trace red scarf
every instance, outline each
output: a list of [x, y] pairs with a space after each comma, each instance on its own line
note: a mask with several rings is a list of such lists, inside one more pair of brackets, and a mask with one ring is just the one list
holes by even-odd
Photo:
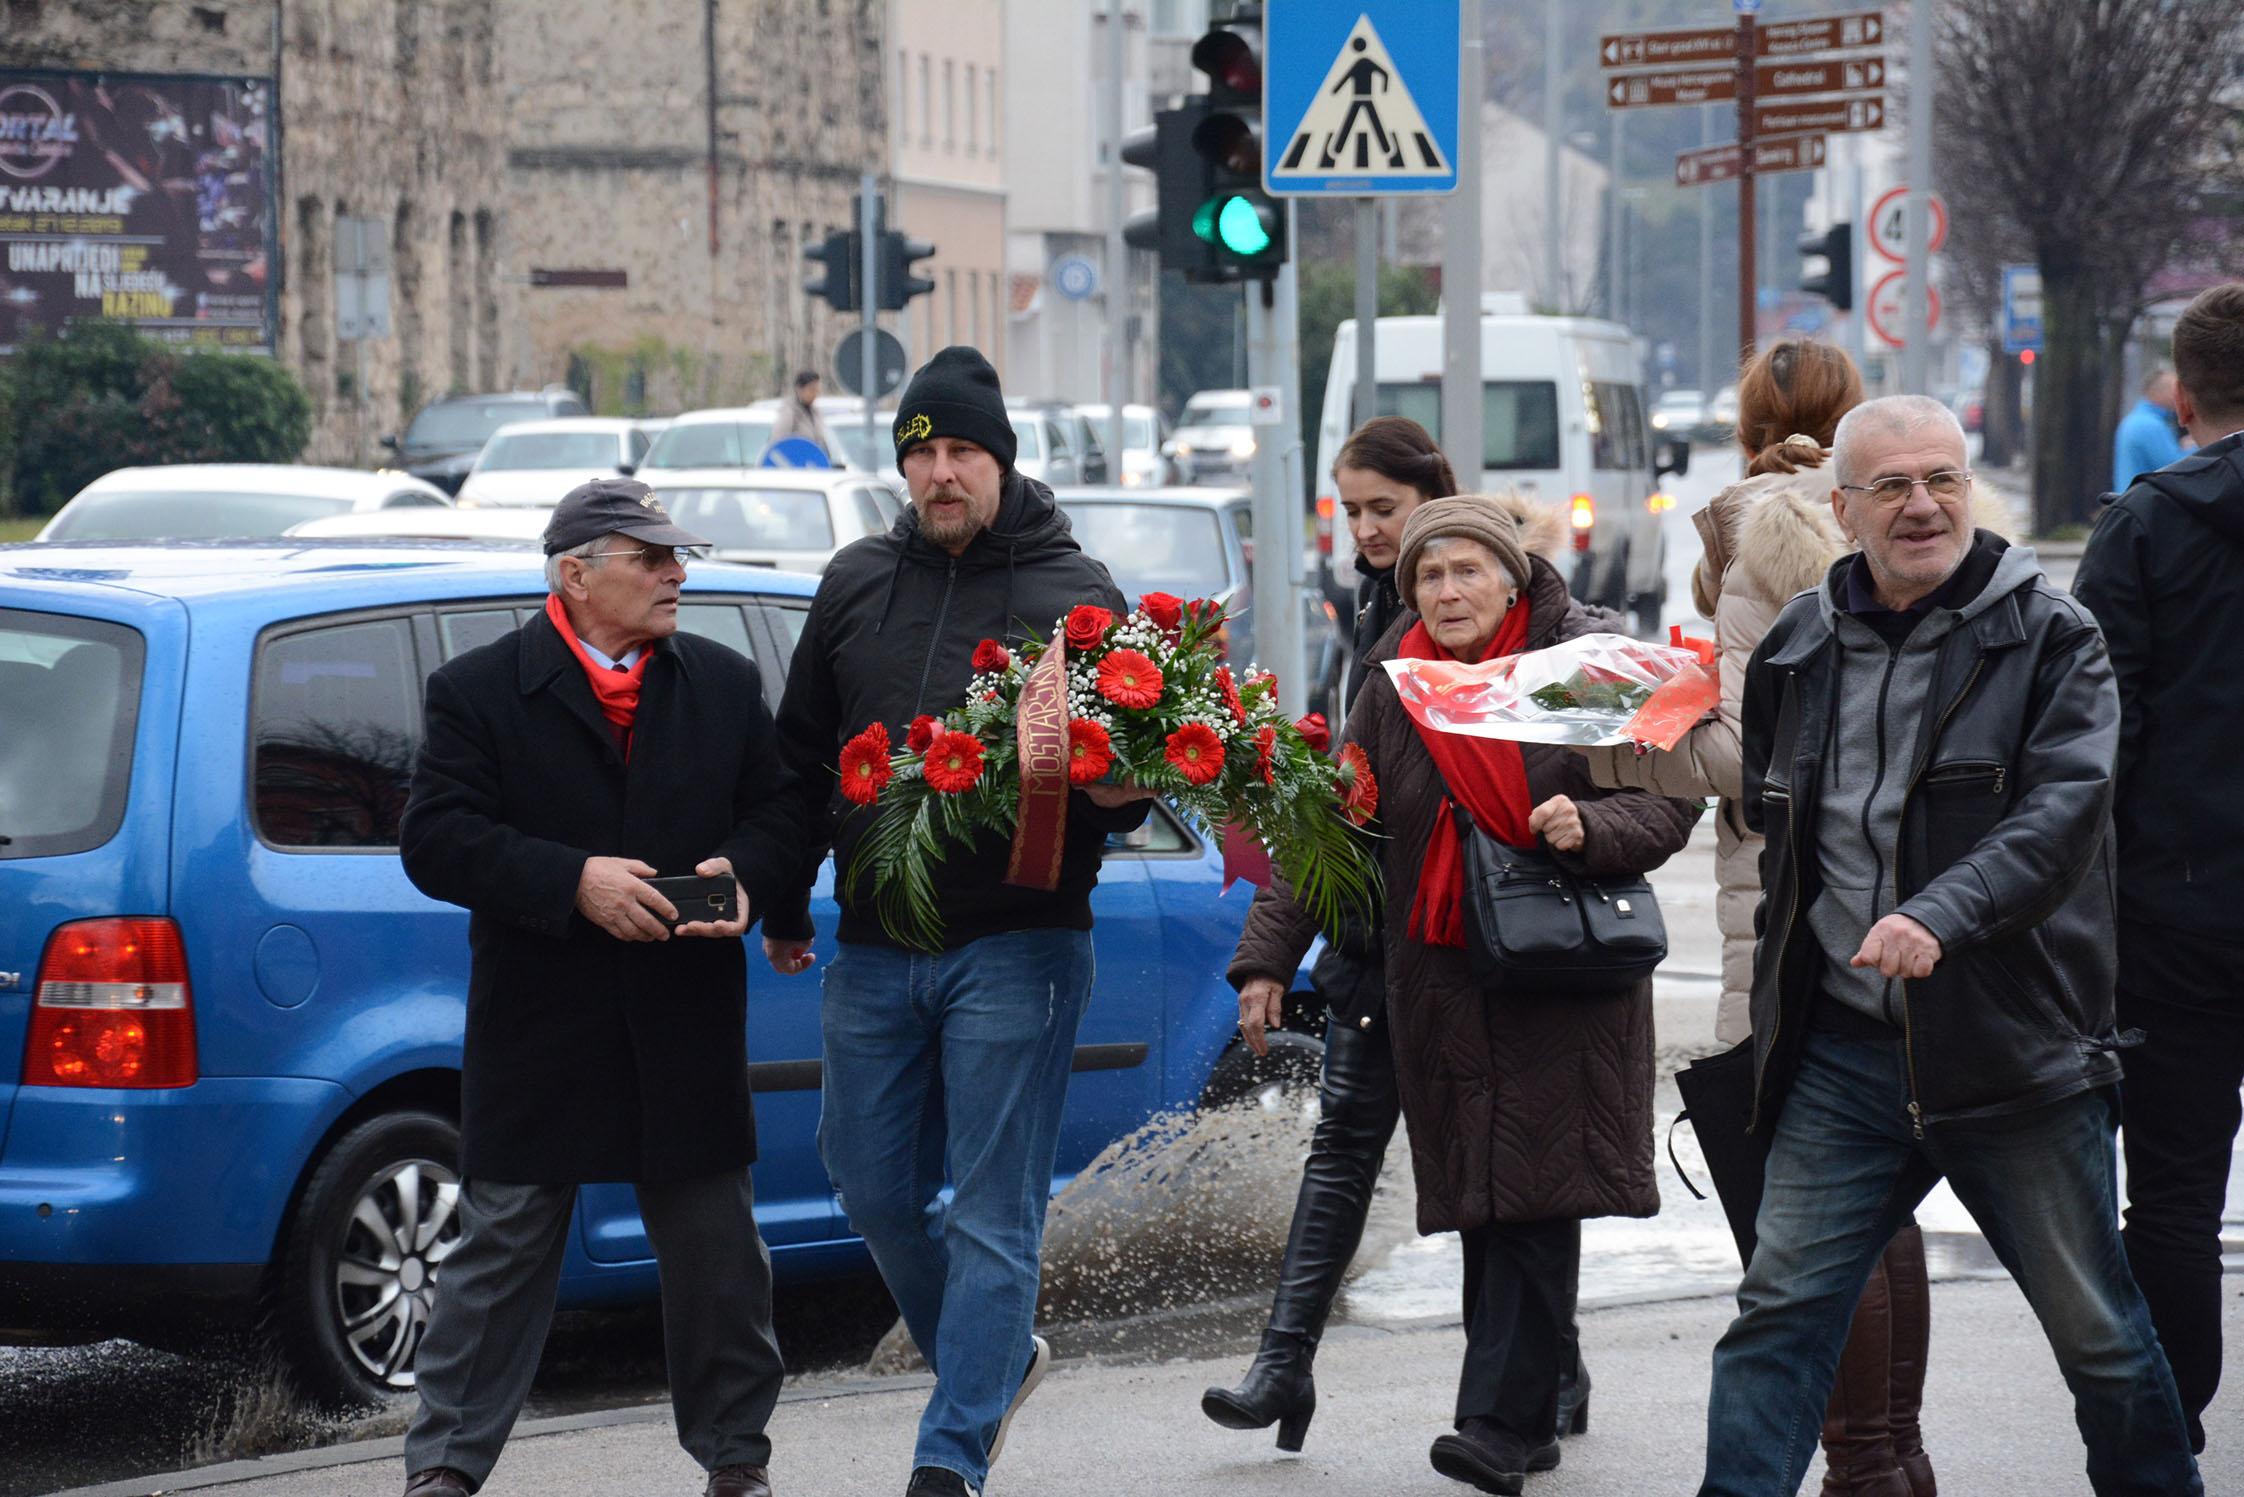
[[616, 729], [625, 757], [629, 757], [631, 735], [651, 647], [642, 649], [637, 660], [630, 667], [620, 670], [600, 666], [589, 657], [564, 609], [558, 594], [548, 594], [545, 613], [581, 666], [602, 713]]
[[[1461, 801], [1479, 829], [1511, 847], [1532, 848], [1537, 838], [1527, 829], [1532, 803], [1520, 747], [1513, 741], [1481, 738], [1420, 727], [1416, 729], [1447, 791], [1429, 837], [1407, 930], [1428, 945], [1464, 947], [1463, 901], [1464, 881], [1463, 847], [1454, 822], [1453, 806]], [[1527, 643], [1530, 609], [1524, 592], [1507, 612], [1493, 638], [1474, 663], [1522, 652]], [[1440, 660], [1459, 659], [1434, 641], [1421, 620], [1402, 639], [1397, 652], [1401, 658]]]

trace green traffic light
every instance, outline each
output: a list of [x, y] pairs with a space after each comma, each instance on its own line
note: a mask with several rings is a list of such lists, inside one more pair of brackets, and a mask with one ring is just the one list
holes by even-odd
[[1192, 224], [1194, 234], [1204, 242], [1217, 245], [1229, 253], [1245, 258], [1257, 257], [1269, 251], [1274, 242], [1263, 208], [1251, 197], [1239, 193], [1207, 199], [1194, 213]]

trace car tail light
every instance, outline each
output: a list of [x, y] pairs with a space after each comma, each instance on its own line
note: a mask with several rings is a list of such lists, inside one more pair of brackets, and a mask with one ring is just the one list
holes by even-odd
[[74, 921], [59, 927], [50, 939], [40, 967], [23, 1066], [23, 1085], [117, 1088], [167, 1088], [191, 1085], [199, 1078], [192, 1001], [181, 934], [173, 920], [159, 918], [127, 917]]
[[1654, 514], [1662, 514], [1673, 510], [1676, 506], [1676, 499], [1674, 495], [1661, 491], [1655, 491], [1648, 496], [1647, 509]]
[[1578, 492], [1572, 496], [1570, 508], [1570, 519], [1573, 531], [1573, 547], [1576, 551], [1587, 552], [1591, 545], [1591, 533], [1595, 523], [1595, 506], [1591, 495], [1585, 492]]
[[1335, 541], [1334, 528], [1336, 506], [1333, 496], [1321, 495], [1316, 499], [1317, 533], [1318, 549], [1322, 555], [1329, 557], [1333, 554]]

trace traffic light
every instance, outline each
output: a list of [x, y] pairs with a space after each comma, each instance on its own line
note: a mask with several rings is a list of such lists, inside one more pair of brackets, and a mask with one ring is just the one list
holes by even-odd
[[1262, 188], [1262, 121], [1263, 87], [1261, 6], [1244, 4], [1229, 21], [1215, 22], [1191, 49], [1191, 64], [1210, 79], [1205, 116], [1191, 128], [1190, 143], [1207, 168], [1206, 190], [1190, 216], [1191, 231], [1208, 249], [1212, 260], [1206, 278], [1221, 281], [1270, 281], [1288, 256], [1285, 209]]
[[1192, 280], [1209, 279], [1213, 264], [1211, 248], [1193, 233], [1193, 216], [1213, 190], [1211, 167], [1193, 145], [1194, 132], [1210, 114], [1207, 100], [1198, 97], [1187, 99], [1180, 108], [1157, 112], [1154, 125], [1131, 133], [1122, 146], [1124, 163], [1152, 171], [1156, 180], [1156, 207], [1132, 215], [1123, 228], [1125, 242], [1134, 248], [1157, 252], [1161, 269], [1177, 271]]
[[884, 228], [880, 236], [877, 287], [879, 307], [883, 310], [902, 310], [912, 298], [935, 291], [936, 283], [931, 277], [915, 274], [913, 264], [936, 254], [936, 245], [909, 238], [902, 232]]
[[1826, 263], [1820, 273], [1803, 268], [1800, 290], [1823, 297], [1838, 311], [1849, 311], [1853, 305], [1854, 279], [1852, 250], [1853, 225], [1839, 222], [1823, 233], [1805, 236], [1799, 242], [1799, 251], [1805, 260], [1820, 258]]
[[804, 259], [817, 269], [805, 282], [805, 289], [814, 297], [824, 299], [838, 312], [858, 311], [861, 303], [859, 283], [860, 276], [861, 242], [859, 235], [853, 230], [835, 230], [829, 233], [821, 245], [804, 250]]

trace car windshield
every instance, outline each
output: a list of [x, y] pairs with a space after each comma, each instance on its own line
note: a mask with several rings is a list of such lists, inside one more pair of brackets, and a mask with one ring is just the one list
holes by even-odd
[[888, 428], [886, 420], [876, 430], [877, 434], [869, 436], [859, 417], [847, 417], [829, 424], [829, 430], [851, 465], [866, 471], [875, 471], [889, 464], [893, 456], [886, 443]]
[[1061, 505], [1083, 550], [1109, 567], [1117, 585], [1132, 602], [1151, 590], [1189, 598], [1214, 596], [1232, 585], [1217, 516], [1212, 509], [1191, 506], [1095, 501], [1063, 500]]
[[1128, 448], [1136, 450], [1151, 450], [1156, 444], [1152, 422], [1147, 417], [1125, 417], [1125, 443]]
[[1179, 418], [1179, 426], [1194, 425], [1235, 426], [1248, 424], [1248, 402], [1244, 395], [1224, 395], [1220, 396], [1198, 395], [1188, 401]]
[[148, 490], [80, 494], [44, 533], [47, 540], [120, 540], [275, 536], [301, 521], [350, 510], [350, 499], [315, 495]]
[[786, 551], [821, 551], [833, 548], [834, 536], [826, 496], [823, 490], [728, 488], [662, 490], [663, 501], [678, 525], [709, 540], [720, 550]]
[[618, 438], [605, 432], [545, 432], [512, 434], [495, 437], [484, 450], [477, 467], [483, 471], [565, 470], [614, 467], [619, 459]]
[[642, 467], [647, 468], [675, 469], [705, 467], [752, 467], [760, 458], [770, 438], [772, 423], [768, 420], [711, 421], [672, 425], [656, 438]]
[[1017, 439], [1017, 459], [1037, 460], [1043, 457], [1039, 426], [1034, 420], [1017, 420], [1011, 423]]
[[141, 635], [118, 625], [36, 612], [0, 608], [0, 722], [9, 726], [0, 736], [0, 860], [81, 852], [106, 842], [121, 824], [130, 775], [143, 655]]
[[1697, 391], [1671, 391], [1661, 394], [1654, 409], [1666, 411], [1682, 410], [1687, 411], [1694, 410], [1699, 405], [1700, 399]]
[[465, 448], [479, 446], [503, 425], [545, 413], [533, 405], [521, 401], [485, 402], [467, 400], [446, 402], [425, 408], [413, 419], [402, 441], [409, 447], [443, 446]]

